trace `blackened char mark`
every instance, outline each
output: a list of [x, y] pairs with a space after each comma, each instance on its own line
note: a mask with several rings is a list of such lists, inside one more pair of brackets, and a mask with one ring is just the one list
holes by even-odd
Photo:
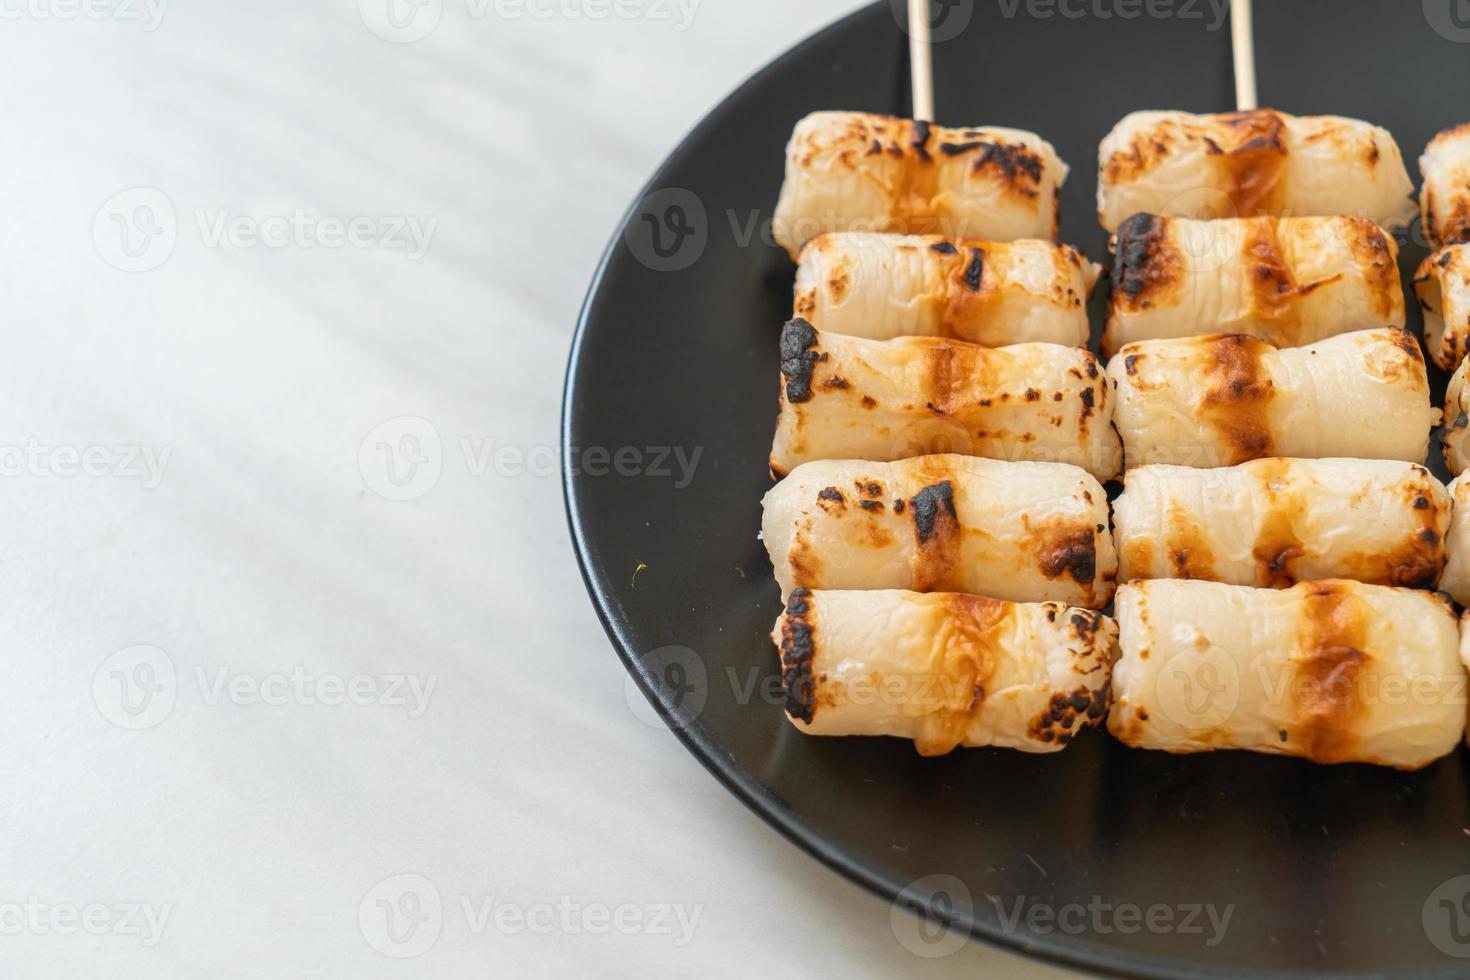
[[970, 291], [976, 292], [980, 290], [983, 278], [984, 254], [981, 249], [971, 247], [970, 252], [970, 261], [965, 272], [965, 284]]
[[818, 343], [818, 334], [814, 327], [803, 318], [795, 318], [784, 325], [780, 338], [780, 354], [781, 372], [786, 381], [786, 400], [791, 403], [798, 403], [810, 400], [812, 396], [812, 377], [814, 363], [827, 359], [825, 354], [810, 350]]
[[931, 137], [931, 125], [928, 121], [919, 120], [914, 122], [913, 131], [913, 146], [919, 157], [926, 161], [932, 159], [928, 150], [927, 145]]
[[1025, 174], [1033, 182], [1039, 183], [1042, 177], [1042, 166], [1040, 158], [1024, 146], [994, 143], [981, 141], [977, 144], [982, 150], [972, 169], [978, 171], [993, 163], [1010, 183], [1014, 183], [1019, 175]]
[[953, 487], [950, 481], [946, 480], [939, 483], [925, 487], [915, 494], [910, 502], [913, 512], [913, 517], [920, 544], [926, 543], [942, 518], [946, 517], [953, 521], [957, 520], [953, 497]]
[[811, 625], [806, 618], [810, 610], [810, 589], [798, 588], [791, 593], [783, 622], [781, 651], [783, 688], [785, 697], [785, 709], [789, 715], [809, 724], [814, 716], [815, 698], [812, 664], [814, 649]]
[[1115, 260], [1112, 280], [1114, 289], [1121, 290], [1131, 302], [1148, 289], [1154, 276], [1152, 259], [1164, 234], [1163, 223], [1156, 215], [1140, 213], [1127, 218], [1117, 229]]

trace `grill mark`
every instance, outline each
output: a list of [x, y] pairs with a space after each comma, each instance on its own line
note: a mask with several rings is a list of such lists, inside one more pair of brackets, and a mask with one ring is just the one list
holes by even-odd
[[1230, 465], [1270, 455], [1274, 441], [1269, 427], [1269, 409], [1275, 389], [1263, 364], [1263, 357], [1273, 349], [1260, 339], [1244, 335], [1225, 335], [1203, 340], [1204, 356], [1201, 373], [1206, 385], [1199, 402], [1199, 412], [1203, 421], [1213, 429], [1225, 446], [1227, 456], [1217, 465]]
[[1298, 644], [1300, 653], [1293, 664], [1294, 720], [1288, 728], [1289, 741], [1297, 753], [1320, 763], [1343, 761], [1352, 758], [1359, 739], [1356, 729], [1367, 709], [1358, 696], [1360, 682], [1372, 665], [1372, 656], [1365, 651], [1368, 632], [1366, 603], [1350, 592], [1346, 583], [1329, 581], [1305, 584]]
[[815, 363], [825, 360], [828, 355], [811, 350], [819, 341], [817, 331], [807, 320], [795, 318], [784, 324], [780, 338], [780, 370], [786, 382], [785, 389], [786, 400], [790, 403], [801, 403], [812, 399], [812, 379]]
[[959, 577], [961, 531], [955, 505], [953, 484], [948, 478], [920, 489], [909, 501], [909, 510], [912, 515], [915, 537], [912, 577], [915, 591], [961, 591]]
[[782, 623], [781, 659], [782, 669], [781, 673], [786, 712], [792, 717], [810, 724], [815, 714], [815, 687], [812, 664], [815, 654], [815, 642], [813, 625], [808, 617], [811, 611], [809, 589], [797, 588], [790, 595]]

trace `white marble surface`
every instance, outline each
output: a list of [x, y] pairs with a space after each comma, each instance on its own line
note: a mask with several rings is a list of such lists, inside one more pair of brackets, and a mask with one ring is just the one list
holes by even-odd
[[[933, 960], [911, 956], [890, 929], [890, 909], [806, 858], [733, 800], [664, 730], [648, 727], [628, 705], [623, 673], [589, 607], [571, 555], [553, 463], [563, 362], [581, 294], [613, 224], [656, 163], [720, 96], [779, 51], [852, 5], [844, 0], [702, 0], [690, 20], [590, 18], [574, 0], [502, 4], [444, 0], [433, 32], [413, 43], [389, 43], [370, 31], [355, 1], [13, 0], [0, 7], [0, 142], [5, 356], [0, 359], [0, 480], [5, 502], [1, 785], [0, 970], [8, 978], [212, 976], [766, 976], [1045, 976], [1056, 972], [974, 944]], [[402, 487], [390, 482], [380, 442], [405, 450], [416, 433], [428, 463]], [[382, 906], [421, 896], [419, 930], [388, 933]], [[690, 935], [649, 920], [659, 903], [695, 917]], [[362, 0], [371, 21], [386, 0]]]

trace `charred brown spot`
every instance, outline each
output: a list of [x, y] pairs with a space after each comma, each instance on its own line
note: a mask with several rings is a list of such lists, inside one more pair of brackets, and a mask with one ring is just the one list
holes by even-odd
[[871, 500], [861, 500], [858, 505], [865, 510], [871, 512], [878, 512], [883, 510], [884, 506], [883, 501]]
[[883, 485], [875, 481], [859, 479], [855, 481], [855, 485], [859, 492], [869, 497], [876, 497], [882, 494], [883, 490]]
[[1135, 354], [1127, 354], [1124, 359], [1125, 374], [1132, 376], [1137, 375], [1137, 362], [1145, 355]]
[[932, 131], [930, 122], [918, 120], [913, 122], [913, 135], [912, 146], [920, 159], [927, 161], [932, 159], [929, 152], [928, 147]]
[[[1206, 532], [1202, 530], [1197, 519], [1179, 501], [1172, 501], [1164, 519], [1164, 542], [1169, 563], [1168, 578], [1213, 580], [1217, 578], [1214, 555]], [[1140, 542], [1141, 547], [1147, 550], [1151, 558], [1152, 549], [1144, 542]], [[1138, 565], [1130, 569], [1137, 573], [1148, 566]], [[1136, 548], [1129, 558], [1138, 556]]]
[[930, 249], [937, 253], [945, 255], [952, 255], [957, 254], [957, 249], [955, 245], [946, 241], [942, 241], [930, 244]]
[[947, 156], [957, 156], [979, 148], [982, 144], [977, 141], [971, 141], [959, 143], [946, 141], [941, 143], [939, 146], [940, 151]]
[[1368, 607], [1346, 583], [1329, 581], [1304, 585], [1302, 627], [1297, 643], [1300, 652], [1293, 662], [1294, 724], [1289, 728], [1302, 754], [1320, 763], [1351, 760], [1358, 742], [1357, 725], [1367, 709], [1359, 695], [1360, 684], [1373, 659], [1365, 652], [1368, 629]]
[[804, 588], [792, 590], [782, 622], [781, 637], [782, 680], [786, 711], [791, 716], [809, 724], [813, 720], [815, 705], [815, 688], [812, 667], [815, 652], [814, 631], [809, 618], [811, 592]]
[[829, 389], [842, 390], [848, 389], [850, 385], [846, 379], [838, 376], [833, 376], [828, 378], [822, 383], [822, 387]]
[[1021, 145], [981, 141], [976, 146], [981, 151], [973, 166], [976, 172], [989, 168], [996, 170], [1013, 189], [1036, 193], [1032, 190], [1015, 186], [1025, 180], [1037, 185], [1042, 179], [1042, 161], [1036, 153]]
[[1034, 388], [1027, 388], [1024, 394], [1026, 401], [1031, 402], [1039, 400], [1041, 396], [1040, 391]]
[[945, 523], [958, 523], [953, 498], [953, 487], [950, 481], [946, 480], [922, 489], [911, 499], [910, 504], [913, 510], [915, 526], [919, 544], [923, 545], [940, 531]]
[[1093, 586], [1096, 576], [1096, 551], [1095, 534], [1090, 526], [1069, 525], [1064, 519], [1033, 526], [1024, 514], [1022, 520], [1029, 536], [1037, 541], [1036, 554], [1039, 568], [1048, 579], [1056, 579], [1066, 575], [1088, 590]]
[[980, 248], [970, 248], [971, 257], [964, 274], [965, 285], [972, 293], [980, 290], [983, 278], [983, 265], [984, 253]]
[[812, 399], [812, 378], [815, 364], [827, 358], [825, 354], [811, 349], [819, 342], [817, 331], [809, 322], [796, 317], [784, 325], [780, 338], [780, 369], [786, 383], [785, 393], [788, 403], [800, 403]]
[[1183, 259], [1167, 240], [1168, 218], [1148, 214], [1135, 214], [1120, 225], [1116, 234], [1112, 275], [1112, 304], [1116, 307], [1138, 308], [1160, 301], [1164, 295], [1179, 288], [1182, 283]]
[[945, 589], [958, 589], [957, 573], [959, 564], [961, 531], [954, 502], [954, 489], [951, 481], [943, 480], [919, 490], [909, 501], [914, 527], [916, 546], [914, 557], [913, 579], [915, 591], [931, 591]]
[[1200, 415], [1215, 430], [1230, 451], [1223, 464], [1228, 465], [1270, 455], [1273, 444], [1268, 415], [1275, 388], [1263, 363], [1263, 357], [1273, 349], [1260, 339], [1244, 335], [1222, 335], [1204, 341], [1205, 354], [1202, 374], [1205, 388], [1200, 400]]
[[1411, 332], [1401, 328], [1394, 328], [1390, 331], [1394, 345], [1410, 357], [1416, 364], [1423, 365], [1424, 361], [1423, 355], [1417, 340]]
[[1056, 741], [1064, 745], [1072, 739], [1072, 730], [1080, 719], [1084, 727], [1096, 726], [1106, 710], [1110, 695], [1109, 685], [1105, 684], [1102, 688], [1095, 692], [1085, 687], [1079, 687], [1073, 691], [1053, 694], [1046, 709], [1028, 724], [1028, 736], [1044, 742]]
[[877, 406], [877, 400], [865, 394], [861, 399], [861, 403], [864, 408], [868, 408], [870, 409]]
[[845, 497], [837, 487], [825, 487], [817, 493], [817, 504], [826, 512], [835, 516], [844, 512], [846, 503]]

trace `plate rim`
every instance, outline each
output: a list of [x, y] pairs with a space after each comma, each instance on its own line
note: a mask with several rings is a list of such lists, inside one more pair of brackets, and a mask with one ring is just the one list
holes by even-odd
[[[567, 354], [558, 423], [560, 481], [568, 529], [578, 569], [596, 614], [624, 669], [673, 735], [716, 781], [765, 823], [795, 847], [841, 877], [891, 905], [901, 903], [909, 914], [919, 915], [892, 880], [853, 856], [784, 808], [754, 775], [729, 760], [716, 740], [697, 724], [680, 724], [635, 658], [603, 588], [609, 578], [593, 565], [578, 506], [579, 476], [574, 465], [573, 414], [576, 382], [583, 367], [581, 356], [591, 311], [612, 260], [641, 202], [655, 189], [693, 142], [717, 127], [720, 120], [754, 83], [799, 57], [853, 21], [873, 15], [876, 8], [892, 8], [893, 0], [873, 0], [823, 25], [746, 76], [701, 117], [669, 151], [623, 211], [597, 261], [579, 311]], [[1321, 971], [1304, 970], [1243, 972], [1162, 955], [1134, 953], [1059, 933], [1037, 933], [999, 928], [972, 916], [965, 920], [931, 908], [925, 913], [974, 940], [1022, 956], [1098, 976], [1200, 980], [1246, 976], [1292, 978], [1324, 977]], [[1446, 970], [1403, 974], [1408, 977], [1447, 978], [1457, 976], [1451, 963]], [[1349, 979], [1380, 975], [1357, 971], [1330, 975]]]

